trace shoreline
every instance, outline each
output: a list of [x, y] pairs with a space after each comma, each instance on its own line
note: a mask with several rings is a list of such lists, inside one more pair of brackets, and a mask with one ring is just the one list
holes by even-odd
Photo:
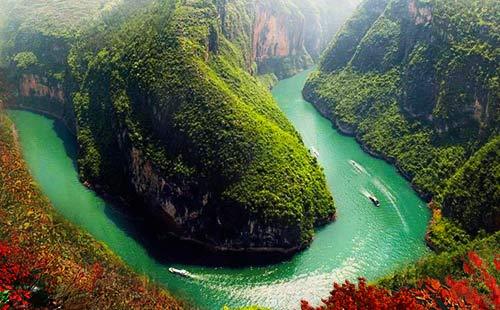
[[[144, 307], [154, 304], [163, 308], [179, 309], [192, 307], [189, 301], [176, 297], [163, 285], [153, 280], [149, 281], [122, 258], [108, 248], [106, 244], [96, 239], [81, 227], [67, 220], [53, 205], [41, 190], [39, 184], [34, 180], [29, 167], [23, 157], [17, 129], [7, 114], [5, 109], [0, 109], [0, 135], [0, 149], [5, 146], [6, 154], [0, 159], [0, 165], [5, 169], [3, 177], [7, 179], [5, 192], [14, 199], [12, 203], [4, 204], [3, 208], [10, 208], [11, 212], [6, 212], [3, 220], [14, 223], [2, 226], [7, 243], [21, 236], [31, 250], [34, 247], [36, 253], [45, 253], [46, 257], [54, 257], [47, 266], [43, 266], [44, 273], [48, 280], [58, 278], [62, 266], [71, 274], [80, 274], [88, 278], [92, 277], [92, 261], [98, 262], [104, 276], [92, 285], [100, 285], [101, 294], [123, 298], [125, 302], [128, 293], [140, 294]], [[95, 295], [89, 295], [78, 286], [70, 287], [71, 278], [60, 281], [52, 281], [46, 282], [54, 289], [59, 288], [65, 290], [66, 294], [78, 294], [84, 299], [80, 301], [91, 303]], [[26, 191], [12, 190], [18, 188], [16, 184], [24, 182]], [[31, 234], [37, 228], [44, 228], [38, 230], [41, 234]], [[58, 302], [57, 295], [53, 295], [54, 302]], [[21, 225], [16, 224], [30, 225], [28, 230]], [[117, 279], [113, 283], [107, 279]]]
[[341, 134], [349, 137], [353, 137], [364, 152], [375, 158], [383, 160], [396, 168], [398, 174], [400, 174], [404, 179], [408, 181], [411, 187], [426, 204], [431, 216], [429, 220], [424, 238], [425, 245], [432, 251], [435, 252], [435, 246], [429, 236], [432, 223], [435, 221], [435, 211], [431, 206], [433, 199], [432, 195], [423, 191], [415, 185], [413, 184], [411, 176], [401, 169], [396, 159], [377, 152], [369, 148], [358, 136], [355, 129], [343, 126], [338, 119], [337, 119], [323, 107], [320, 99], [316, 99], [312, 91], [304, 87], [302, 91], [303, 98], [313, 106], [315, 110], [330, 122], [333, 128], [337, 130]]
[[425, 192], [412, 183], [412, 177], [401, 168], [395, 158], [383, 154], [370, 149], [357, 135], [355, 128], [350, 128], [342, 125], [338, 119], [337, 119], [322, 107], [320, 99], [316, 100], [313, 95], [308, 93], [305, 87], [302, 91], [304, 99], [308, 102], [325, 118], [330, 121], [334, 129], [343, 135], [350, 137], [353, 137], [364, 152], [375, 158], [380, 159], [395, 167], [397, 171], [403, 178], [409, 182], [412, 188], [422, 200], [429, 204], [432, 200], [431, 194]]
[[[287, 261], [297, 254], [309, 248], [314, 240], [314, 236], [309, 242], [305, 242], [300, 245], [289, 248], [277, 247], [231, 247], [219, 245], [195, 238], [191, 237], [184, 237], [176, 233], [172, 230], [164, 231], [160, 229], [165, 227], [165, 222], [160, 220], [160, 216], [154, 212], [159, 210], [141, 211], [134, 207], [131, 202], [137, 197], [128, 199], [122, 196], [109, 194], [102, 186], [85, 181], [80, 180], [83, 186], [91, 190], [103, 200], [112, 204], [115, 209], [122, 211], [124, 216], [138, 215], [142, 222], [146, 222], [150, 224], [140, 230], [149, 238], [153, 238], [154, 245], [160, 249], [167, 249], [173, 246], [182, 248], [186, 251], [179, 256], [182, 261], [186, 260], [189, 261], [184, 263], [197, 264], [205, 266], [232, 267], [238, 267], [261, 266], [279, 263]], [[315, 231], [322, 228], [327, 225], [335, 222], [337, 215], [335, 214], [332, 218], [325, 222], [319, 224], [315, 227]], [[198, 256], [203, 256], [203, 260], [198, 260]], [[148, 245], [142, 244], [147, 248]]]
[[74, 128], [71, 128], [70, 126], [64, 118], [64, 117], [51, 112], [40, 109], [35, 108], [30, 106], [26, 106], [22, 104], [16, 104], [7, 104], [3, 107], [5, 111], [11, 110], [15, 110], [26, 111], [36, 113], [47, 117], [60, 122], [61, 123], [66, 127], [69, 133], [76, 138], [76, 132], [73, 131], [76, 127], [76, 123]]

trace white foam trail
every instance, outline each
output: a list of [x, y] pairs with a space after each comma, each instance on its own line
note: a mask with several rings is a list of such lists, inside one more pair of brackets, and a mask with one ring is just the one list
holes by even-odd
[[[350, 257], [343, 262], [340, 266], [330, 271], [315, 271], [303, 274], [293, 279], [281, 280], [269, 283], [257, 284], [254, 286], [248, 287], [243, 285], [235, 290], [234, 287], [221, 287], [220, 289], [226, 291], [234, 300], [251, 300], [257, 302], [265, 303], [274, 309], [295, 310], [300, 303], [300, 299], [306, 299], [318, 304], [322, 298], [327, 296], [332, 287], [333, 282], [337, 282], [341, 283], [346, 279], [354, 280], [361, 267], [355, 257]], [[260, 297], [255, 301], [255, 296]], [[314, 286], [309, 284], [314, 282]]]
[[391, 193], [390, 189], [377, 178], [375, 178], [373, 182], [374, 185], [383, 193], [393, 206], [396, 206], [396, 197]]
[[391, 192], [386, 185], [385, 185], [377, 178], [375, 179], [374, 179], [373, 183], [384, 195], [390, 202], [396, 211], [404, 227], [405, 232], [409, 233], [409, 228], [407, 223], [403, 217], [398, 206], [396, 202], [396, 198]]
[[364, 188], [363, 187], [360, 191], [361, 194], [365, 196], [365, 197], [369, 199], [372, 195], [373, 196], [369, 191]]
[[371, 174], [361, 165], [355, 161], [353, 160], [349, 160], [349, 162], [354, 169], [358, 172], [365, 174], [369, 176], [371, 176]]

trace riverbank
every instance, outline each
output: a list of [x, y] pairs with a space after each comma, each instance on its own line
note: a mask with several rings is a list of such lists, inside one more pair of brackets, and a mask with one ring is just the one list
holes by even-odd
[[51, 262], [42, 265], [38, 271], [42, 275], [37, 285], [46, 295], [39, 306], [58, 307], [105, 308], [146, 308], [183, 309], [183, 303], [175, 299], [165, 291], [153, 284], [145, 277], [137, 275], [103, 244], [95, 240], [75, 225], [70, 223], [56, 212], [34, 182], [25, 164], [21, 154], [12, 122], [0, 111], [0, 239], [3, 243], [16, 245], [34, 255], [37, 261]]
[[307, 83], [302, 92], [304, 99], [311, 103], [320, 114], [331, 122], [332, 125], [341, 133], [347, 136], [354, 137], [363, 150], [368, 154], [376, 158], [381, 159], [394, 166], [400, 175], [404, 177], [411, 185], [413, 189], [424, 201], [426, 201], [431, 214], [425, 237], [425, 243], [432, 251], [439, 252], [443, 247], [443, 239], [447, 239], [446, 236], [442, 236], [445, 230], [443, 227], [446, 226], [456, 234], [462, 235], [462, 231], [455, 232], [457, 229], [454, 224], [453, 227], [448, 227], [448, 223], [443, 220], [440, 209], [433, 204], [431, 194], [424, 191], [413, 183], [413, 177], [403, 170], [396, 159], [379, 152], [377, 152], [370, 148], [358, 135], [355, 128], [341, 123], [339, 119], [335, 118], [328, 108], [328, 103], [317, 97], [312, 89], [309, 88]]
[[413, 177], [400, 166], [395, 158], [391, 157], [379, 152], [377, 152], [369, 147], [362, 139], [360, 139], [354, 127], [343, 124], [336, 118], [332, 114], [327, 107], [327, 103], [323, 101], [315, 95], [313, 91], [307, 87], [307, 83], [302, 92], [302, 94], [305, 100], [311, 103], [320, 114], [331, 122], [334, 128], [338, 130], [341, 133], [347, 136], [354, 137], [363, 150], [370, 155], [376, 158], [381, 159], [392, 165], [396, 168], [400, 175], [404, 177], [411, 185], [420, 198], [430, 203], [432, 198], [431, 194], [424, 191], [413, 183]]

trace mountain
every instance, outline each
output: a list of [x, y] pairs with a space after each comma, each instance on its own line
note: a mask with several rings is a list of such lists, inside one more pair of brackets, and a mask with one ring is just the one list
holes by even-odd
[[498, 1], [482, 0], [366, 0], [359, 8], [352, 18], [346, 23], [322, 58], [319, 68], [308, 81], [304, 91], [305, 97], [344, 132], [355, 136], [369, 152], [395, 163], [425, 198], [432, 198], [442, 206], [444, 215], [452, 219], [474, 236], [482, 229], [490, 232], [498, 230], [500, 224], [498, 175], [499, 95], [499, 10]]
[[[39, 111], [63, 120], [77, 137], [79, 146], [78, 167], [82, 181], [99, 191], [126, 197], [135, 207], [150, 215], [160, 235], [172, 234], [179, 238], [222, 252], [240, 251], [291, 254], [311, 243], [315, 228], [335, 219], [335, 207], [319, 165], [303, 144], [300, 137], [278, 108], [270, 93], [254, 76], [262, 65], [255, 56], [282, 39], [288, 42], [286, 52], [276, 56], [284, 58], [305, 52], [303, 16], [292, 2], [285, 2], [271, 13], [265, 1], [239, 1], [90, 1], [83, 3], [64, 2], [62, 8], [54, 1], [40, 0], [40, 5], [31, 6], [24, 2], [13, 3], [1, 35], [7, 43], [1, 50], [1, 57], [16, 97], [6, 105]], [[276, 20], [277, 29], [287, 28], [286, 33], [280, 32], [277, 38], [263, 20]]]
[[304, 69], [311, 67], [328, 44], [335, 33], [356, 7], [359, 1], [328, 0], [257, 0], [255, 11], [255, 19], [253, 27], [252, 50], [253, 61], [257, 62], [257, 74], [275, 74], [280, 80], [293, 75]]

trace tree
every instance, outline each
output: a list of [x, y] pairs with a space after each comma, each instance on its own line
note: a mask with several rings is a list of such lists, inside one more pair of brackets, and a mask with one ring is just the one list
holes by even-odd
[[[323, 305], [314, 307], [304, 300], [300, 302], [302, 310], [364, 309], [382, 310], [399, 309], [500, 309], [500, 289], [494, 276], [489, 273], [487, 264], [474, 252], [469, 252], [468, 257], [469, 262], [465, 262], [463, 267], [466, 277], [458, 280], [447, 277], [443, 283], [435, 279], [427, 279], [423, 281], [415, 288], [403, 288], [398, 291], [392, 291], [373, 285], [368, 285], [365, 279], [360, 278], [357, 286], [347, 281], [341, 285], [334, 283], [334, 287], [328, 298], [322, 300]], [[494, 267], [496, 271], [500, 271], [500, 258], [494, 258]]]
[[16, 55], [13, 60], [14, 60], [18, 69], [25, 70], [29, 68], [38, 64], [38, 59], [36, 55], [32, 52], [21, 52], [17, 54]]

